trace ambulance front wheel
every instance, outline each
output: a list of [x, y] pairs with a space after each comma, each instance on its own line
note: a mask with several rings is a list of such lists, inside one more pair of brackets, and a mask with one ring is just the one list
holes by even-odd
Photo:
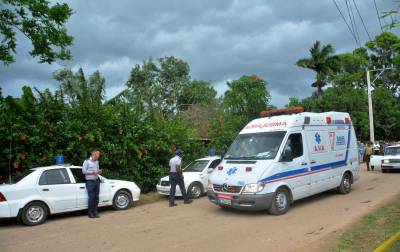
[[274, 194], [270, 208], [268, 210], [270, 214], [276, 215], [280, 215], [284, 214], [289, 210], [290, 204], [290, 196], [288, 190], [284, 188], [278, 188], [276, 192]]

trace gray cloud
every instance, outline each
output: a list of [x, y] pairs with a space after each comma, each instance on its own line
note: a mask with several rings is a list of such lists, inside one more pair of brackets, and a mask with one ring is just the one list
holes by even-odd
[[[67, 26], [69, 31], [74, 37], [75, 43], [72, 49], [74, 60], [66, 62], [58, 62], [52, 65], [36, 64], [37, 59], [32, 59], [27, 52], [30, 47], [29, 41], [19, 36], [16, 62], [10, 66], [0, 66], [0, 83], [4, 94], [18, 96], [22, 85], [32, 85], [40, 89], [49, 88], [53, 90], [58, 87], [58, 83], [52, 79], [52, 72], [62, 67], [83, 68], [87, 75], [98, 69], [105, 77], [107, 82], [107, 96], [111, 97], [123, 89], [132, 67], [148, 58], [157, 58], [171, 55], [182, 59], [190, 64], [192, 78], [212, 81], [221, 95], [226, 89], [226, 81], [238, 78], [244, 74], [257, 74], [267, 81], [274, 105], [282, 106], [288, 101], [288, 97], [295, 96], [302, 98], [309, 96], [313, 90], [310, 86], [314, 76], [312, 71], [296, 67], [295, 62], [300, 58], [308, 56], [309, 49], [316, 40], [333, 45], [339, 53], [352, 51], [356, 45], [334, 5], [332, 1], [317, 1], [313, 0], [301, 1], [256, 0], [180, 1], [143, 1], [83, 1], [76, 0], [67, 2], [75, 12], [68, 22]], [[372, 1], [356, 1], [372, 36], [379, 34], [380, 29]], [[397, 3], [377, 0], [380, 10], [387, 10], [394, 7]], [[362, 44], [368, 40], [358, 18], [357, 25]], [[346, 15], [344, 1], [337, 0]]]

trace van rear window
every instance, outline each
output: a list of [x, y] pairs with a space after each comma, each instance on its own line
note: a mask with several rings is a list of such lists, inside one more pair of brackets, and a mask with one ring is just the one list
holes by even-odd
[[274, 159], [278, 152], [279, 148], [286, 133], [285, 131], [279, 131], [277, 132], [267, 132], [246, 134], [242, 134], [238, 136], [232, 144], [225, 156], [225, 159]]

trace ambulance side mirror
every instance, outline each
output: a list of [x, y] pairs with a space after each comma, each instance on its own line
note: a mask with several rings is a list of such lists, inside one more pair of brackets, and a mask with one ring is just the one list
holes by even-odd
[[285, 149], [282, 154], [280, 160], [280, 162], [289, 162], [293, 161], [293, 154], [291, 149]]

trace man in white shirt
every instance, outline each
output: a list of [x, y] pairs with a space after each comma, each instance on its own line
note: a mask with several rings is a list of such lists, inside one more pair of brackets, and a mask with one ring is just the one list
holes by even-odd
[[178, 185], [182, 193], [183, 198], [184, 200], [184, 204], [189, 204], [193, 201], [192, 200], [188, 198], [184, 184], [184, 181], [181, 167], [182, 163], [183, 150], [182, 152], [182, 150], [178, 148], [175, 153], [176, 154], [169, 162], [170, 170], [169, 179], [171, 187], [170, 189], [169, 198], [169, 206], [172, 207], [176, 206], [175, 201], [176, 185]]
[[99, 162], [98, 160], [100, 156], [100, 151], [94, 150], [91, 154], [90, 158], [84, 161], [82, 168], [82, 172], [85, 176], [86, 180], [86, 187], [88, 194], [88, 218], [99, 218], [98, 211], [99, 196], [100, 186], [100, 181], [98, 175], [101, 174], [101, 170], [99, 168]]

